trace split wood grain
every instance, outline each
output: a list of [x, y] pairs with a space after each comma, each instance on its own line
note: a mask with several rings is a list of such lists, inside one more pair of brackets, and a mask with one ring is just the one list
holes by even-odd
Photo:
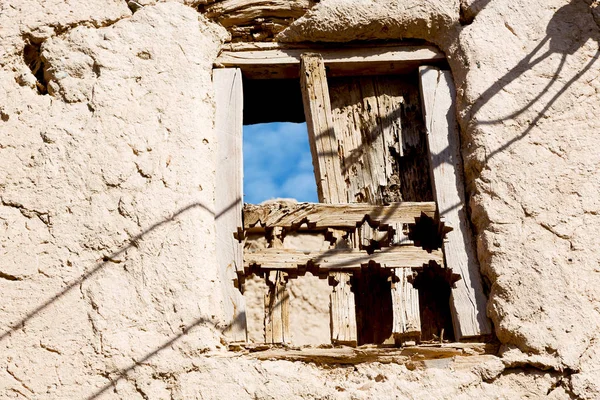
[[265, 297], [265, 317], [264, 321], [265, 339], [265, 343], [276, 344], [283, 344], [291, 342], [291, 338], [289, 326], [289, 292], [287, 288], [287, 274], [282, 271], [270, 271], [265, 278], [269, 289]]
[[342, 178], [338, 153], [338, 144], [334, 130], [329, 97], [329, 93], [325, 68], [322, 57], [315, 54], [304, 54], [302, 57], [300, 81], [302, 90], [304, 107], [314, 168], [315, 172], [319, 201], [323, 203], [342, 203], [347, 201], [343, 195], [345, 191], [345, 183]]
[[413, 246], [395, 246], [377, 250], [372, 254], [356, 249], [343, 249], [309, 250], [263, 248], [245, 252], [244, 257], [245, 266], [248, 270], [251, 266], [261, 266], [261, 270], [297, 270], [299, 266], [305, 266], [309, 264], [317, 265], [320, 270], [358, 271], [362, 266], [372, 262], [380, 265], [384, 268], [420, 268], [432, 261], [443, 263], [443, 254], [439, 249], [429, 252], [421, 248]]
[[316, 3], [312, 0], [205, 0], [199, 8], [203, 15], [218, 23], [227, 29], [231, 35], [233, 41], [243, 40], [248, 41], [258, 41], [270, 39], [286, 28], [295, 20], [300, 17]]
[[403, 200], [398, 190], [390, 194], [390, 187], [398, 187], [400, 171], [395, 166], [394, 158], [403, 154], [401, 116], [404, 101], [401, 80], [388, 77], [369, 77], [339, 78], [330, 80], [330, 94], [335, 132], [340, 144], [340, 154], [344, 178], [347, 183], [349, 202], [381, 204], [385, 202]]
[[242, 224], [243, 191], [242, 186], [242, 130], [243, 108], [242, 78], [240, 69], [232, 68], [213, 70], [213, 79], [216, 107], [215, 127], [217, 138], [217, 160], [215, 197], [216, 251], [218, 255], [219, 273], [225, 300], [224, 305], [225, 313], [229, 327], [224, 334], [232, 342], [243, 342], [247, 341], [246, 330], [246, 323], [245, 300], [240, 290], [233, 285], [238, 279], [237, 273], [243, 273], [243, 262], [242, 245], [234, 238], [233, 234]]
[[459, 133], [456, 117], [455, 99], [456, 95], [450, 71], [440, 69], [433, 67], [424, 66], [419, 68], [422, 100], [426, 125], [434, 194], [440, 214], [454, 230], [449, 232], [443, 246], [447, 268], [451, 268], [453, 272], [459, 274], [461, 278], [451, 292], [451, 307], [456, 340], [491, 334], [491, 324], [486, 315], [486, 299], [483, 289], [478, 262], [472, 240], [465, 202], [464, 184], [460, 151]]
[[314, 229], [333, 227], [350, 229], [358, 226], [367, 218], [371, 223], [381, 227], [396, 224], [408, 224], [413, 223], [424, 214], [431, 218], [435, 218], [436, 206], [434, 202], [412, 202], [392, 203], [388, 205], [354, 204], [330, 204], [308, 203], [289, 204], [273, 202], [261, 205], [255, 205], [245, 204], [243, 209], [244, 219], [244, 229], [255, 227], [262, 227], [266, 228], [281, 227], [288, 229], [296, 229], [301, 226], [307, 226]]
[[407, 279], [412, 275], [412, 270], [408, 268], [395, 268], [391, 287], [392, 293], [393, 315], [393, 325], [392, 332], [397, 343], [401, 343], [407, 340], [414, 340], [419, 341], [421, 334], [421, 323], [419, 305], [419, 293]]
[[[340, 78], [330, 80], [330, 92], [335, 132], [339, 142], [344, 179], [347, 183], [347, 195], [351, 202], [382, 204], [404, 199], [404, 192], [400, 190], [403, 177], [414, 171], [401, 169], [400, 163], [412, 157], [403, 157], [405, 144], [411, 151], [415, 144], [414, 129], [403, 127], [404, 123], [411, 126], [415, 122], [409, 118], [410, 113], [405, 112], [405, 104], [412, 101], [411, 94], [419, 91], [405, 83], [406, 77], [391, 77], [370, 76], [366, 77]], [[361, 342], [370, 341], [380, 343], [401, 341], [410, 337], [414, 339], [420, 337], [419, 299], [417, 291], [401, 290], [392, 291], [392, 308], [388, 312], [393, 315], [382, 314], [381, 293], [381, 280], [376, 271], [365, 270], [357, 277], [356, 284], [360, 289], [357, 294], [359, 335]], [[372, 247], [374, 231], [364, 223], [357, 231], [354, 239], [363, 249]], [[404, 222], [397, 221], [390, 224], [395, 228], [395, 244], [410, 244], [403, 234]], [[392, 338], [386, 338], [381, 335], [385, 328], [380, 322], [392, 316]], [[419, 321], [417, 325], [402, 326], [398, 318], [405, 317], [409, 312], [413, 321]], [[408, 199], [416, 197], [412, 190], [407, 190]], [[422, 177], [410, 175], [417, 182], [423, 182]], [[428, 174], [427, 169], [423, 167], [419, 174]], [[404, 266], [399, 258], [395, 265]]]
[[433, 361], [445, 359], [452, 362], [444, 368], [459, 369], [472, 369], [474, 365], [479, 365], [494, 358], [498, 350], [498, 345], [483, 343], [454, 343], [450, 344], [438, 344], [434, 345], [422, 344], [418, 346], [409, 346], [396, 349], [361, 346], [357, 348], [344, 347], [338, 348], [304, 348], [295, 350], [274, 348], [261, 351], [250, 352], [249, 357], [264, 360], [280, 360], [310, 362], [320, 365], [325, 365], [329, 367], [333, 364], [341, 364], [354, 365], [362, 363], [371, 363], [375, 362], [386, 363], [408, 364], [411, 368], [427, 368], [429, 360]]
[[226, 0], [222, 1], [217, 1], [205, 8], [205, 14], [207, 18], [217, 19], [224, 27], [249, 24], [258, 18], [281, 19], [297, 18], [303, 15], [314, 3], [309, 0], [270, 0], [266, 2], [263, 0]]
[[353, 346], [357, 345], [356, 313], [355, 311], [354, 294], [351, 289], [350, 280], [352, 275], [342, 272], [329, 272], [329, 283], [332, 287], [332, 291], [330, 295], [330, 325], [331, 339], [332, 343]]

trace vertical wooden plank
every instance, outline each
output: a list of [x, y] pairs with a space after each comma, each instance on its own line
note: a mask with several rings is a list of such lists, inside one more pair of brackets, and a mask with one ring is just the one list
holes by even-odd
[[329, 272], [329, 284], [333, 287], [330, 297], [330, 317], [331, 339], [333, 344], [342, 344], [352, 346], [357, 346], [357, 341], [356, 318], [354, 296], [351, 290], [350, 280], [351, 274], [340, 272]]
[[[330, 295], [330, 326], [331, 340], [332, 344], [341, 344], [345, 345], [356, 346], [357, 342], [357, 322], [356, 313], [355, 294], [352, 290], [351, 285], [352, 274], [345, 272], [330, 272], [328, 283], [332, 288]], [[358, 247], [358, 239], [354, 240], [345, 237], [348, 233], [343, 230], [333, 229], [329, 228], [329, 233], [336, 241], [333, 247], [337, 249], [350, 249], [354, 246]], [[359, 236], [354, 233], [347, 236]]]
[[213, 70], [213, 82], [216, 106], [215, 128], [217, 140], [217, 159], [215, 199], [216, 245], [216, 252], [219, 264], [219, 275], [224, 295], [224, 313], [228, 323], [225, 335], [232, 342], [247, 342], [245, 302], [244, 298], [239, 288], [234, 285], [237, 281], [237, 272], [243, 271], [243, 260], [242, 245], [233, 237], [238, 227], [242, 227], [242, 210], [243, 206], [242, 149], [243, 106], [242, 77], [239, 69], [231, 68]]
[[330, 80], [330, 95], [335, 133], [339, 143], [343, 177], [346, 182], [349, 202], [356, 202], [378, 204], [404, 200], [399, 189], [400, 173], [397, 160], [403, 153], [401, 115], [404, 101], [403, 86], [399, 78], [375, 77], [361, 77], [359, 78], [335, 78]]
[[[383, 121], [390, 122], [385, 113], [396, 106], [397, 97], [387, 96], [383, 102], [384, 110], [380, 110], [381, 99], [376, 79], [371, 77], [332, 79], [330, 97], [333, 116], [334, 132], [340, 146], [341, 172], [346, 183], [345, 196], [349, 202], [383, 204], [386, 200], [382, 194], [390, 181], [392, 170], [392, 163], [389, 156], [389, 147], [398, 148], [398, 131], [393, 130], [397, 124], [384, 125]], [[354, 276], [354, 301], [357, 328], [356, 343], [383, 343], [391, 333], [391, 301], [388, 282], [376, 271], [366, 269]], [[371, 248], [371, 242], [377, 238], [369, 224], [363, 224], [353, 236], [354, 248]]]
[[[423, 143], [425, 139], [419, 140], [420, 130], [414, 124], [411, 112], [405, 113], [405, 103], [412, 111], [415, 96], [418, 104], [418, 87], [405, 83], [406, 77], [362, 77], [358, 78], [337, 78], [330, 81], [330, 90], [335, 134], [340, 142], [344, 179], [348, 182], [347, 195], [351, 202], [362, 202], [376, 204], [411, 199], [422, 200], [421, 193], [415, 194], [422, 186], [430, 186], [427, 171], [420, 170], [415, 174], [402, 168], [401, 162], [414, 159], [414, 142]], [[384, 276], [373, 270], [366, 269], [355, 277], [355, 290], [357, 309], [358, 337], [360, 343], [376, 341], [382, 342], [382, 335], [391, 334], [393, 314], [402, 315], [404, 305], [419, 313], [418, 295], [405, 297], [405, 291], [396, 292], [396, 302], [391, 301], [390, 293], [382, 293], [383, 287], [389, 284]], [[364, 223], [355, 236], [363, 247], [369, 247], [374, 232]], [[406, 176], [414, 180], [406, 192], [399, 190]], [[393, 244], [407, 243], [407, 237], [398, 238]], [[407, 157], [403, 157], [405, 144], [408, 148]], [[397, 228], [398, 236], [404, 232]]]
[[393, 326], [392, 330], [396, 343], [399, 344], [408, 340], [412, 340], [419, 341], [421, 334], [421, 325], [419, 305], [419, 296], [418, 292], [408, 280], [408, 276], [412, 275], [412, 271], [408, 268], [393, 268], [392, 282]]
[[265, 318], [264, 322], [265, 332], [265, 343], [278, 344], [291, 343], [291, 338], [289, 326], [289, 293], [287, 289], [287, 273], [280, 271], [270, 271], [267, 276], [266, 280], [269, 290], [265, 297]]
[[322, 57], [315, 54], [304, 54], [302, 57], [300, 79], [307, 124], [319, 199], [320, 202], [329, 203], [342, 203], [347, 202], [345, 195], [345, 183], [342, 178], [338, 153], [338, 142], [334, 131], [326, 73]]
[[401, 81], [388, 77], [380, 77], [382, 92], [400, 93], [400, 103], [391, 114], [392, 119], [399, 119], [401, 123], [401, 140], [402, 156], [396, 158], [399, 177], [399, 183], [402, 201], [433, 201], [430, 177], [429, 162], [426, 140], [426, 131], [423, 119], [421, 100], [419, 90], [418, 73], [402, 77]]
[[455, 273], [459, 274], [461, 278], [451, 292], [451, 306], [456, 340], [491, 334], [491, 324], [486, 315], [486, 299], [483, 289], [478, 262], [472, 241], [469, 223], [466, 212], [458, 127], [456, 119], [455, 100], [455, 90], [450, 72], [433, 67], [424, 66], [419, 68], [422, 100], [427, 131], [434, 195], [440, 215], [454, 230], [448, 233], [447, 240], [443, 246], [446, 264]]
[[[322, 203], [348, 203], [348, 191], [341, 170], [341, 164], [339, 154], [339, 145], [333, 122], [328, 84], [323, 60], [320, 55], [312, 54], [302, 54], [300, 78], [307, 124], [319, 199]], [[354, 296], [350, 288], [350, 282], [351, 274], [341, 272], [330, 278], [330, 284], [335, 284], [330, 298], [331, 336], [332, 343], [337, 344], [356, 345], [357, 341], [356, 318], [356, 310]], [[338, 239], [341, 245], [341, 235]]]

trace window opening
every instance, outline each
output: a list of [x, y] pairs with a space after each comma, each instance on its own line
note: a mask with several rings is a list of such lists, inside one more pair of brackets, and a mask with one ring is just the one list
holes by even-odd
[[[404, 46], [373, 48], [318, 49], [314, 52], [275, 44], [262, 49], [243, 44], [241, 51], [221, 55], [218, 65], [240, 65], [244, 74], [244, 100], [252, 103], [243, 117], [245, 124], [280, 121], [279, 111], [287, 119], [301, 120], [298, 111], [283, 89], [297, 94], [298, 75], [320, 203], [305, 204], [274, 202], [258, 206], [245, 205], [242, 220], [234, 231], [237, 239], [246, 243], [242, 269], [237, 269], [241, 290], [244, 278], [254, 275], [264, 279], [267, 287], [264, 299], [264, 340], [268, 343], [290, 343], [290, 302], [291, 282], [310, 274], [326, 280], [330, 288], [330, 331], [332, 344], [402, 343], [408, 340], [453, 338], [446, 330], [453, 330], [458, 340], [491, 334], [491, 326], [485, 315], [485, 301], [466, 216], [454, 100], [455, 95], [449, 71], [444, 69], [443, 55], [429, 47]], [[290, 237], [322, 237], [320, 246], [291, 245]], [[229, 81], [220, 80], [221, 84], [241, 80], [240, 70], [231, 69]], [[276, 112], [259, 105], [264, 98]], [[423, 63], [438, 65], [425, 67]]]

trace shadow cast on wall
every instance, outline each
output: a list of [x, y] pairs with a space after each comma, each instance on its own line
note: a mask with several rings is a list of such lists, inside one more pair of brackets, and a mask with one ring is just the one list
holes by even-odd
[[[537, 103], [543, 102], [542, 97], [558, 85], [568, 56], [572, 55], [590, 39], [596, 40], [596, 44], [600, 44], [598, 25], [594, 19], [592, 6], [588, 0], [573, 0], [568, 4], [562, 7], [554, 14], [546, 28], [546, 35], [534, 49], [514, 67], [481, 94], [472, 107], [470, 111], [471, 118], [475, 118], [477, 124], [484, 125], [495, 125], [518, 117], [527, 111]], [[553, 54], [561, 54], [559, 63], [551, 78], [542, 90], [522, 107], [501, 118], [486, 120], [477, 120], [476, 115], [491, 99], [526, 72], [541, 63], [549, 59]], [[487, 155], [488, 160], [497, 154], [505, 150], [513, 144], [528, 135], [531, 131], [560, 97], [591, 68], [600, 55], [600, 48], [583, 68], [576, 73], [573, 77], [559, 87], [555, 94], [547, 101], [533, 119], [527, 122], [527, 126], [525, 130]], [[548, 44], [548, 49], [542, 53], [542, 49]]]
[[61, 291], [53, 296], [48, 300], [31, 311], [24, 317], [18, 321], [10, 325], [7, 330], [0, 335], [0, 343], [13, 333], [22, 328], [31, 319], [35, 317], [55, 302], [59, 300], [66, 294], [108, 266], [111, 261], [117, 258], [131, 248], [137, 246], [137, 243], [150, 233], [167, 224], [174, 221], [180, 216], [193, 209], [198, 208], [204, 209], [217, 218], [235, 206], [241, 199], [237, 199], [217, 215], [202, 203], [193, 203], [173, 213], [170, 217], [156, 223], [140, 233], [130, 238], [124, 246], [107, 256], [103, 257], [103, 261], [96, 264], [91, 269], [69, 284]]
[[[111, 265], [111, 260], [117, 258], [131, 248], [136, 247], [139, 241], [143, 240], [146, 235], [176, 220], [176, 219], [192, 209], [200, 208], [207, 211], [216, 218], [225, 213], [236, 205], [242, 199], [238, 199], [224, 209], [224, 210], [217, 214], [202, 203], [193, 203], [175, 212], [169, 217], [154, 224], [140, 233], [127, 240], [126, 244], [109, 255], [104, 257], [102, 262], [97, 263], [88, 271], [70, 283], [62, 290], [54, 295], [44, 303], [40, 304], [18, 321], [10, 325], [0, 336], [0, 343], [19, 330], [25, 327], [26, 323], [37, 316], [72, 290], [77, 288], [85, 281], [97, 274], [104, 269]], [[229, 326], [240, 322], [236, 320], [232, 322], [227, 326], [216, 326], [215, 322], [203, 317], [200, 317], [190, 324], [184, 327], [181, 332], [174, 336], [156, 349], [135, 361], [128, 367], [114, 373], [110, 373], [113, 377], [109, 378], [110, 382], [87, 399], [93, 399], [99, 396], [122, 379], [132, 370], [137, 366], [145, 362], [155, 355], [173, 344], [179, 339], [184, 336], [194, 327], [205, 324], [209, 324], [221, 331], [226, 330]], [[241, 314], [236, 318], [240, 319], [245, 318], [245, 315]]]
[[[541, 92], [528, 102], [524, 107], [498, 119], [478, 122], [480, 124], [498, 124], [517, 117], [542, 100], [543, 95], [558, 83], [568, 56], [573, 54], [590, 39], [594, 39], [599, 44], [598, 29], [586, 29], [590, 25], [583, 22], [585, 18], [593, 18], [589, 0], [573, 0], [555, 13], [547, 27], [546, 36], [526, 57], [483, 93], [471, 108], [471, 115], [475, 116], [479, 110], [508, 85], [528, 70], [547, 59], [554, 54], [561, 54], [561, 59], [553, 76]], [[126, 245], [104, 258], [104, 261], [97, 264], [43, 304], [39, 305], [20, 320], [10, 325], [7, 330], [0, 335], [0, 342], [6, 339], [14, 332], [20, 329], [31, 319], [35, 317], [76, 287], [109, 265], [111, 259], [116, 258], [144, 238], [147, 234], [172, 221], [179, 216], [194, 208], [202, 208], [214, 214], [211, 210], [201, 203], [194, 203], [176, 212], [170, 217], [153, 225], [130, 239]], [[539, 121], [563, 93], [589, 70], [600, 56], [600, 49], [582, 69], [570, 79], [550, 98], [524, 131], [488, 155], [488, 159], [503, 151], [516, 142], [527, 136]], [[179, 333], [154, 350], [134, 362], [128, 367], [116, 372], [109, 383], [87, 398], [89, 400], [97, 398], [117, 382], [122, 379], [137, 366], [147, 361], [161, 351], [169, 347], [195, 327], [207, 323], [214, 323], [202, 317], [187, 326]], [[544, 52], [539, 54], [547, 42], [550, 47]], [[233, 207], [239, 199], [221, 212], [223, 213]], [[479, 1], [485, 5], [488, 1]]]

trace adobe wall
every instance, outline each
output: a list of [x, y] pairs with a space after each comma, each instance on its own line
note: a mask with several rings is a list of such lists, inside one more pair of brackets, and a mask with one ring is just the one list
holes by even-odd
[[[225, 325], [214, 245], [215, 135], [211, 67], [227, 33], [197, 12], [198, 1], [147, 3], [133, 15], [124, 0], [91, 0], [78, 4], [61, 1], [5, 0], [0, 3], [0, 375], [0, 398], [56, 399], [329, 398], [592, 398], [600, 397], [600, 123], [600, 62], [598, 58], [600, 9], [595, 1], [462, 1], [322, 0], [277, 37], [283, 42], [421, 38], [435, 43], [447, 54], [457, 87], [467, 185], [482, 271], [491, 288], [488, 310], [501, 345], [499, 354], [468, 362], [461, 358], [423, 368], [397, 364], [368, 363], [330, 369], [312, 363], [265, 361], [227, 351], [220, 332]], [[31, 53], [40, 43], [48, 94], [41, 94], [22, 55], [27, 42]]]

